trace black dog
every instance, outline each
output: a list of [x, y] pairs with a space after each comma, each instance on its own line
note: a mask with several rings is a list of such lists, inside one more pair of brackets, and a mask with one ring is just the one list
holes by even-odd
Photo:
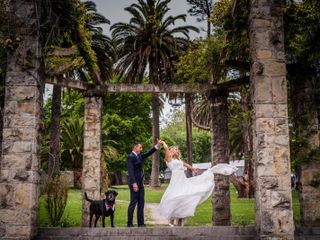
[[109, 191], [105, 192], [106, 198], [102, 200], [93, 200], [89, 199], [85, 191], [85, 197], [87, 201], [91, 202], [90, 207], [90, 218], [89, 227], [93, 226], [92, 225], [92, 220], [94, 214], [95, 216], [95, 220], [94, 227], [96, 227], [97, 222], [101, 215], [102, 217], [102, 226], [105, 227], [105, 217], [106, 217], [110, 216], [111, 222], [111, 227], [114, 227], [114, 219], [115, 205], [115, 201], [116, 197], [118, 194], [117, 192], [112, 190], [113, 191]]

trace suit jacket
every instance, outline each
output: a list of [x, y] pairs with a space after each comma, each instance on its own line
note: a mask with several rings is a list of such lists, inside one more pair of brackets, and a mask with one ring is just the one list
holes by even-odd
[[144, 153], [141, 153], [137, 155], [134, 153], [133, 152], [129, 153], [127, 160], [128, 180], [129, 184], [132, 184], [137, 183], [138, 185], [142, 185], [143, 183], [144, 174], [142, 165], [145, 159], [154, 153], [157, 149], [154, 147], [148, 151]]

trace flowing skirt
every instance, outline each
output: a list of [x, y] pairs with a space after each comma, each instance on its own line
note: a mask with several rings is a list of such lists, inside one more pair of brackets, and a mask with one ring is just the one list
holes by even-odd
[[214, 173], [226, 175], [230, 175], [236, 171], [236, 168], [232, 167], [227, 164], [217, 164], [217, 165], [207, 170], [200, 175], [195, 176], [190, 178], [187, 178], [183, 170], [172, 170], [172, 174], [170, 182], [168, 187], [162, 197], [159, 208], [160, 214], [168, 219], [173, 218], [185, 218], [190, 216], [194, 216], [195, 210], [197, 206], [207, 200], [212, 193], [214, 189]]

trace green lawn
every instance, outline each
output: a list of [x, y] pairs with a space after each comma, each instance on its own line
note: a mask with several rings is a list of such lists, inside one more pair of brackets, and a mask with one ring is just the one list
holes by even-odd
[[[231, 203], [232, 225], [253, 225], [255, 220], [254, 199], [238, 199], [234, 187], [231, 185]], [[68, 193], [68, 200], [65, 212], [62, 219], [61, 227], [80, 226], [81, 220], [81, 205], [82, 203], [80, 190], [70, 189]], [[116, 186], [115, 189], [119, 194], [116, 203], [116, 208], [115, 225], [118, 227], [122, 227], [126, 226], [127, 214], [127, 208], [129, 200], [129, 190], [127, 186]], [[186, 225], [189, 226], [200, 226], [211, 225], [211, 217], [212, 213], [211, 200], [210, 198], [199, 206], [196, 211], [195, 216], [188, 218]], [[39, 210], [38, 225], [42, 227], [46, 226], [50, 226], [49, 220], [45, 208], [45, 196], [41, 196], [39, 202]], [[145, 201], [149, 203], [159, 203], [163, 194], [164, 190], [154, 190], [146, 189], [145, 197]], [[297, 225], [300, 218], [298, 194], [297, 192], [293, 192], [293, 203], [294, 219]], [[109, 217], [106, 220], [106, 226], [110, 226]], [[167, 185], [163, 185], [165, 188]], [[146, 216], [147, 220], [148, 216]]]

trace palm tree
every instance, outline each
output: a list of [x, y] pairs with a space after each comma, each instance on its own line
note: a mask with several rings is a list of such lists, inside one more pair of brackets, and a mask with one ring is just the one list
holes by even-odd
[[[45, 35], [47, 35], [46, 54], [46, 71], [47, 75], [61, 78], [64, 76], [74, 75], [84, 81], [92, 81], [100, 83], [102, 79], [108, 79], [111, 71], [113, 59], [111, 41], [108, 37], [102, 34], [102, 29], [96, 25], [110, 23], [105, 17], [97, 13], [96, 7], [93, 2], [81, 2], [77, 0], [70, 0], [68, 1], [49, 1], [48, 13], [46, 19]], [[50, 178], [54, 172], [59, 171], [59, 151], [60, 145], [59, 141], [60, 129], [61, 88], [54, 85], [53, 90], [51, 136], [48, 174]]]
[[[83, 119], [75, 118], [70, 118], [62, 122], [62, 129], [60, 139], [61, 137], [61, 144], [62, 166], [65, 168], [72, 168], [74, 171], [74, 186], [81, 189], [82, 158], [83, 160], [84, 127]], [[118, 157], [118, 152], [113, 146], [115, 142], [108, 140], [105, 133], [103, 133], [103, 146], [102, 153], [103, 151], [104, 160], [115, 159]], [[103, 172], [107, 169], [102, 169]]]
[[[149, 83], [159, 85], [170, 81], [174, 71], [174, 62], [181, 51], [183, 51], [189, 45], [189, 38], [188, 34], [190, 30], [198, 31], [195, 27], [189, 26], [184, 26], [174, 27], [173, 25], [179, 20], [186, 21], [186, 15], [170, 16], [166, 16], [169, 10], [168, 6], [169, 0], [146, 0], [138, 0], [138, 2], [124, 9], [132, 15], [132, 17], [129, 23], [116, 23], [111, 27], [113, 37], [117, 45], [119, 58], [116, 69], [120, 76], [125, 76], [126, 83], [133, 83], [142, 82], [146, 72], [147, 67], [149, 67]], [[159, 94], [153, 93], [152, 98], [153, 120], [153, 143], [159, 136], [159, 118], [160, 112], [159, 108], [160, 104], [159, 98]], [[150, 186], [155, 187], [160, 187], [159, 174], [159, 152], [153, 155], [151, 179]]]

